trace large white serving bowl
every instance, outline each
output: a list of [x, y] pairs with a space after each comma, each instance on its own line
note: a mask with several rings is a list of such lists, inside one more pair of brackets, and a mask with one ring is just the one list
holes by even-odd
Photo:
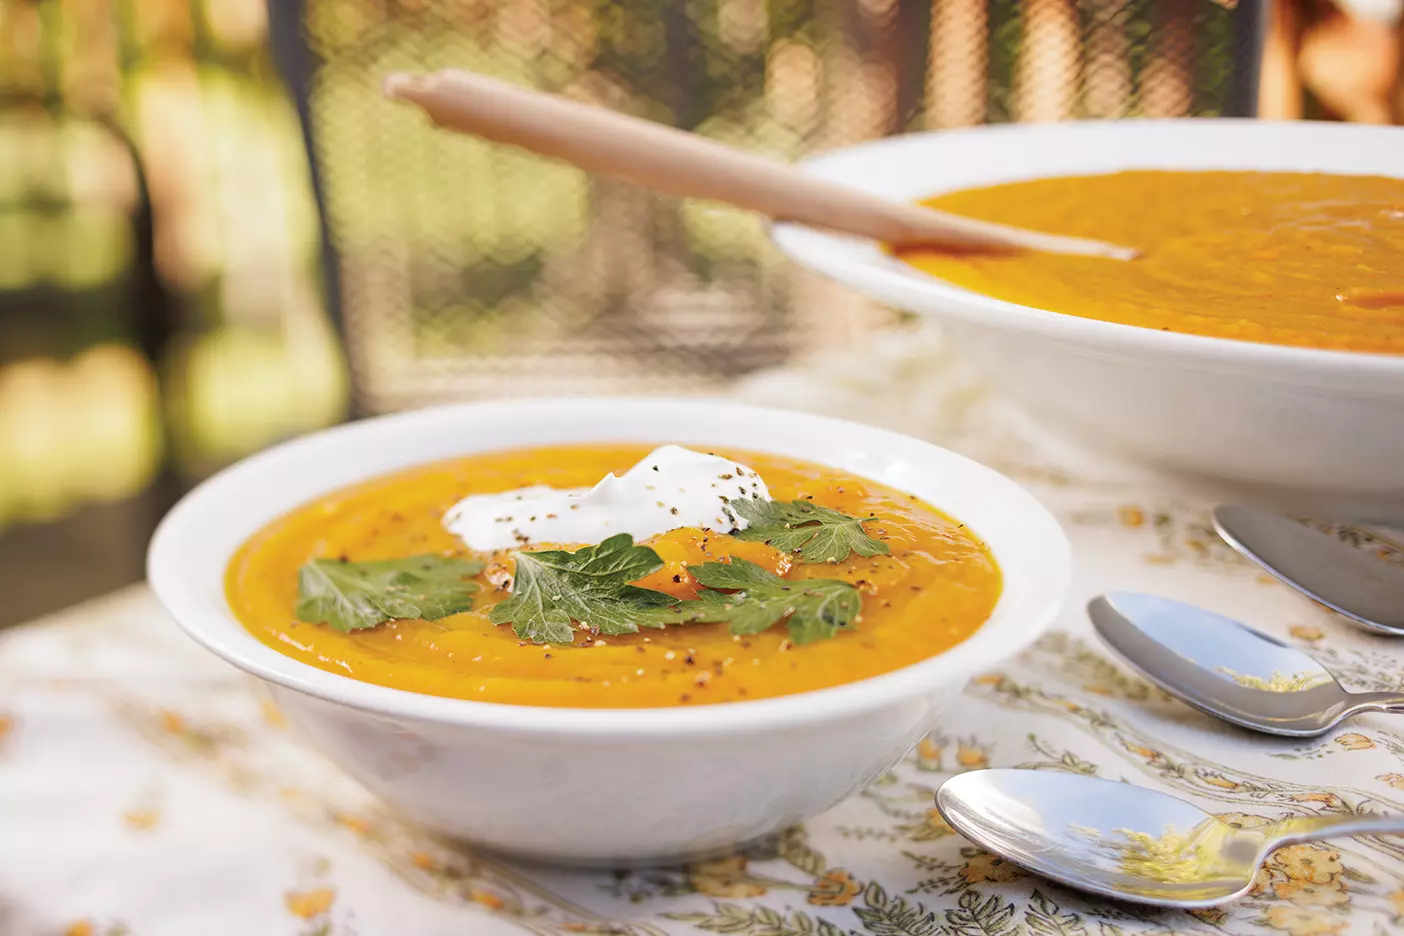
[[[1153, 465], [1241, 484], [1284, 504], [1344, 510], [1367, 519], [1404, 519], [1404, 357], [1287, 347], [1158, 331], [1059, 314], [988, 298], [923, 274], [884, 253], [877, 244], [780, 223], [772, 232], [777, 245], [796, 262], [901, 309], [939, 316], [958, 347], [989, 376], [992, 385], [1032, 413], [1084, 439]], [[828, 180], [893, 198], [914, 199], [947, 191], [1031, 178], [1104, 173], [1133, 168], [1283, 170], [1404, 176], [1404, 128], [1224, 120], [1148, 120], [1013, 126], [906, 135], [843, 149], [806, 161], [803, 168]]]
[[[1070, 571], [1069, 545], [1057, 522], [1032, 496], [996, 472], [937, 447], [894, 433], [831, 419], [719, 402], [617, 399], [485, 403], [438, 408], [364, 421], [312, 435], [254, 456], [202, 484], [171, 511], [154, 536], [148, 559], [149, 581], [168, 610], [196, 642], [268, 683], [281, 709], [315, 746], [400, 813], [439, 833], [531, 858], [576, 864], [632, 864], [679, 860], [710, 854], [821, 813], [883, 773], [931, 729], [959, 730], [959, 723], [942, 722], [967, 679], [1031, 643], [1053, 619], [1063, 601]], [[224, 577], [229, 558], [246, 538], [283, 513], [339, 487], [415, 464], [486, 451], [564, 443], [664, 441], [768, 452], [820, 462], [908, 491], [961, 519], [988, 543], [1004, 574], [1004, 590], [991, 618], [965, 643], [910, 667], [836, 688], [764, 700], [684, 708], [595, 710], [494, 704], [435, 697], [363, 683], [295, 661], [258, 641], [235, 619], [225, 598]]]

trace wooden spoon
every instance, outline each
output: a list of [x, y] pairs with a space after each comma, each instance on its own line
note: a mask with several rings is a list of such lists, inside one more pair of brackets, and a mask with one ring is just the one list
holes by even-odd
[[390, 74], [382, 87], [387, 98], [417, 104], [438, 125], [567, 161], [595, 174], [621, 178], [647, 188], [677, 196], [711, 199], [755, 211], [772, 218], [875, 239], [896, 246], [934, 246], [947, 249], [1006, 252], [1027, 250], [1132, 260], [1137, 251], [1096, 241], [1041, 233], [967, 218], [880, 197], [822, 180], [798, 169], [676, 129], [554, 95], [527, 90], [487, 77], [458, 70], [445, 70], [429, 75]]

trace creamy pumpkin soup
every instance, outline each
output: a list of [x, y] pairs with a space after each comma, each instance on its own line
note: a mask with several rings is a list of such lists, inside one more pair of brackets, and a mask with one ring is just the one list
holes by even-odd
[[227, 570], [227, 597], [238, 618], [262, 641], [299, 661], [361, 680], [428, 694], [504, 703], [580, 707], [678, 706], [773, 697], [854, 681], [915, 663], [966, 640], [989, 616], [1001, 591], [1000, 571], [987, 548], [962, 524], [910, 495], [827, 467], [758, 453], [628, 445], [544, 448], [483, 454], [410, 469], [323, 497], [266, 526], [238, 551]]
[[1404, 179], [1300, 173], [1131, 171], [1108, 175], [1042, 179], [950, 193], [924, 202], [934, 207], [974, 217], [1058, 233], [1104, 240], [1140, 249], [1144, 254], [1131, 262], [1044, 254], [955, 256], [924, 249], [902, 250], [899, 255], [917, 268], [961, 286], [1000, 299], [1056, 312], [1155, 329], [1277, 344], [1368, 352], [1404, 353]]

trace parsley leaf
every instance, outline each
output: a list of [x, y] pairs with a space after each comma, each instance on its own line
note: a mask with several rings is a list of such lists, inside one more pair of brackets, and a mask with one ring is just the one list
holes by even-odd
[[569, 644], [573, 638], [572, 621], [584, 624], [594, 633], [610, 636], [637, 632], [641, 626], [657, 628], [687, 620], [678, 607], [677, 597], [627, 584], [657, 571], [664, 563], [649, 547], [635, 545], [630, 534], [617, 534], [596, 545], [572, 552], [557, 550], [518, 553], [511, 597], [491, 608], [490, 619], [494, 624], [511, 623], [518, 638], [538, 643]]
[[[752, 562], [733, 556], [729, 563], [706, 563], [688, 568], [689, 573], [707, 589], [699, 593], [699, 603], [708, 606], [694, 611], [689, 620], [697, 622], [729, 621], [731, 633], [745, 635], [759, 633], [786, 618], [791, 640], [797, 645], [835, 636], [838, 630], [851, 626], [861, 608], [861, 595], [857, 588], [847, 582], [827, 579], [787, 580]], [[734, 592], [726, 595], [715, 588]]]
[[299, 570], [299, 598], [294, 614], [305, 623], [324, 623], [344, 633], [376, 626], [390, 620], [420, 619], [433, 621], [472, 607], [472, 594], [480, 586], [468, 579], [482, 572], [482, 562], [429, 554], [401, 558], [362, 562], [346, 562], [336, 559], [312, 559]]
[[673, 596], [628, 584], [657, 571], [664, 563], [652, 549], [635, 544], [630, 534], [618, 534], [598, 544], [572, 552], [557, 550], [518, 553], [511, 597], [493, 607], [488, 615], [494, 624], [511, 623], [518, 638], [538, 643], [572, 644], [576, 624], [585, 624], [591, 633], [613, 636], [638, 632], [641, 627], [661, 628], [670, 624], [727, 622], [733, 635], [757, 634], [785, 619], [795, 645], [830, 637], [853, 622], [861, 608], [861, 593], [846, 581], [819, 579], [789, 581], [745, 559], [732, 557], [729, 563], [702, 563], [687, 570], [703, 587], [696, 601], [681, 601]]
[[728, 505], [749, 522], [747, 528], [731, 535], [746, 541], [760, 541], [787, 552], [798, 552], [806, 563], [835, 562], [846, 559], [851, 552], [866, 557], [890, 552], [887, 544], [868, 535], [861, 525], [875, 518], [855, 518], [804, 500], [785, 502], [737, 498]]

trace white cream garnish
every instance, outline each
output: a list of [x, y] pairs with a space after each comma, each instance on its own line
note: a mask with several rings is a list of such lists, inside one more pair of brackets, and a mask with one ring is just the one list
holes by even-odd
[[754, 470], [735, 461], [668, 444], [652, 452], [622, 476], [608, 475], [592, 488], [563, 489], [535, 486], [494, 494], [468, 496], [448, 510], [442, 520], [444, 527], [475, 551], [496, 551], [539, 543], [594, 544], [621, 532], [642, 539], [682, 527], [699, 527], [722, 533], [744, 530], [748, 523], [728, 506], [730, 501], [743, 498], [771, 499], [765, 483]]

